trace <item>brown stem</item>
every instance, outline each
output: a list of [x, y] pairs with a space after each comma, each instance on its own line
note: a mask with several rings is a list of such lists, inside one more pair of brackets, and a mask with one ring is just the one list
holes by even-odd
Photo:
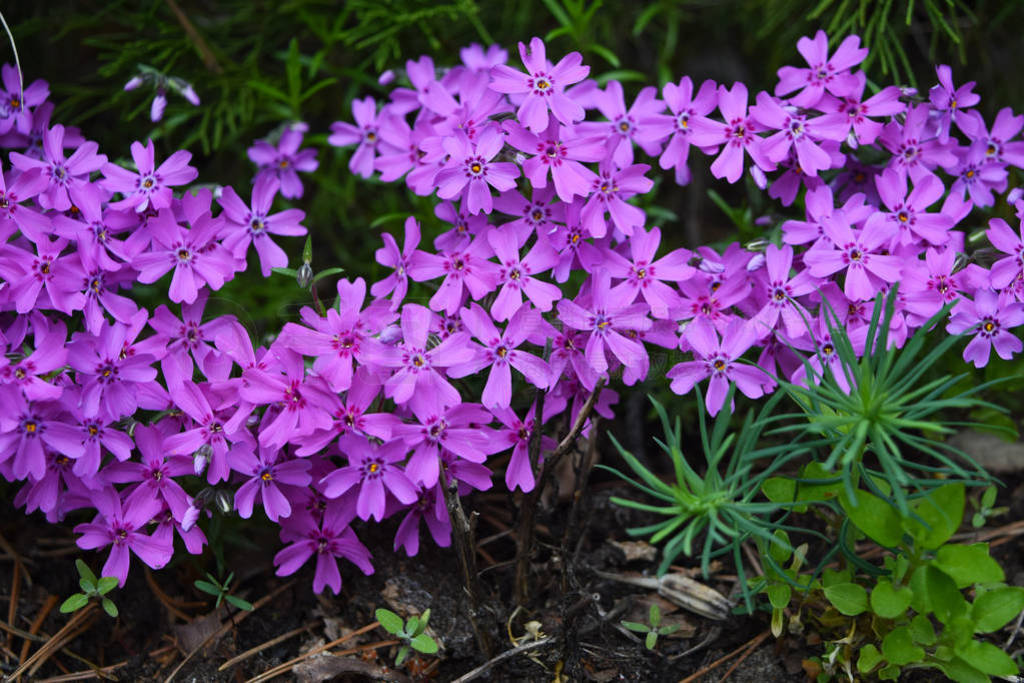
[[[516, 555], [515, 592], [517, 605], [525, 606], [529, 597], [529, 568], [534, 538], [535, 522], [537, 507], [544, 488], [559, 461], [573, 446], [593, 408], [604, 384], [603, 380], [600, 380], [581, 408], [575, 422], [567, 435], [558, 445], [549, 458], [545, 459], [544, 465], [533, 489], [524, 498], [521, 508], [516, 540], [517, 548]], [[541, 420], [535, 422], [533, 435], [539, 452]]]
[[441, 474], [447, 479], [443, 483], [442, 487], [452, 529], [453, 544], [457, 555], [463, 579], [464, 588], [469, 599], [468, 616], [478, 644], [482, 653], [489, 658], [494, 655], [494, 646], [490, 631], [480, 621], [481, 592], [479, 584], [476, 556], [475, 527], [478, 514], [473, 512], [471, 517], [467, 518], [457, 491], [457, 480], [447, 478], [444, 464], [442, 459], [441, 464]]
[[165, 0], [165, 1], [198, 51], [204, 63], [208, 69], [218, 74], [222, 74], [223, 70], [209, 46], [199, 33], [188, 17], [180, 7], [175, 0]]

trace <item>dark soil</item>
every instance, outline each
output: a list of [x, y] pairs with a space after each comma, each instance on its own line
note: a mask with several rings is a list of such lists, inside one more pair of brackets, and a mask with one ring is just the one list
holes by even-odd
[[[280, 546], [272, 527], [244, 526], [252, 548], [225, 547], [227, 568], [236, 572], [239, 595], [253, 602], [277, 592], [251, 615], [213, 612], [213, 600], [192, 586], [211, 567], [189, 558], [150, 576], [135, 558], [126, 588], [111, 594], [121, 611], [116, 621], [97, 610], [91, 626], [48, 659], [30, 680], [75, 680], [96, 675], [89, 668], [118, 667], [105, 675], [123, 681], [167, 680], [173, 671], [175, 681], [244, 681], [374, 621], [374, 609], [384, 606], [406, 616], [431, 608], [431, 632], [443, 646], [439, 656], [415, 658], [397, 671], [389, 669], [398, 648], [373, 645], [391, 637], [378, 628], [332, 649], [372, 646], [359, 655], [312, 657], [279, 680], [455, 680], [486, 661], [471, 626], [469, 603], [453, 550], [437, 548], [424, 537], [419, 556], [411, 558], [390, 551], [397, 519], [359, 529], [360, 538], [374, 553], [376, 573], [368, 577], [342, 561], [343, 589], [339, 596], [312, 594], [313, 562], [293, 577], [274, 577], [271, 559]], [[609, 502], [610, 496], [625, 493], [617, 482], [596, 483], [577, 511], [582, 531], [563, 539], [572, 501], [552, 501], [540, 510], [528, 609], [513, 614], [515, 496], [494, 491], [466, 498], [466, 507], [479, 513], [476, 532], [482, 599], [476, 609], [477, 621], [492, 639], [495, 656], [515, 646], [530, 643], [527, 622], [535, 621], [549, 644], [501, 661], [474, 680], [494, 681], [678, 681], [753, 641], [768, 629], [766, 613], [714, 621], [678, 609], [651, 591], [599, 577], [595, 572], [637, 572], [653, 570], [651, 560], [629, 560], [613, 541], [628, 541], [624, 529], [644, 520]], [[12, 625], [27, 632], [50, 599], [60, 601], [78, 590], [74, 559], [82, 556], [96, 570], [106, 557], [76, 549], [69, 525], [55, 528], [37, 516], [26, 518], [5, 501], [0, 532], [10, 546], [0, 558], [0, 621], [7, 622], [14, 579], [12, 549], [24, 559], [31, 581], [22, 573]], [[731, 671], [740, 654], [699, 679], [767, 682], [808, 680], [800, 663], [819, 651], [799, 637], [777, 641], [769, 636]], [[679, 623], [679, 632], [660, 639], [653, 653], [618, 625], [621, 620], [644, 621], [651, 601], [657, 601], [667, 623]], [[993, 553], [1005, 567], [1008, 582], [1024, 586], [1024, 551], [1015, 536], [993, 541]], [[24, 641], [17, 635], [0, 633], [0, 671], [8, 675], [17, 668]], [[1003, 501], [1012, 508], [999, 524], [1024, 518], [1024, 487], [1004, 475]], [[305, 625], [309, 629], [262, 649], [225, 671], [218, 670], [228, 659]], [[727, 596], [734, 589], [733, 567], [723, 566], [706, 583]], [[53, 607], [37, 632], [51, 637], [70, 619]], [[205, 647], [196, 647], [218, 623], [230, 624], [238, 623]]]

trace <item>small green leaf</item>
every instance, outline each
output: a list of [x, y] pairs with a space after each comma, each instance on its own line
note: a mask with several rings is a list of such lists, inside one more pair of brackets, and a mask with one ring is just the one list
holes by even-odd
[[193, 583], [197, 589], [208, 594], [215, 596], [219, 596], [222, 592], [219, 587], [209, 582], [202, 580], [197, 580]]
[[851, 582], [835, 584], [824, 589], [825, 596], [840, 613], [849, 616], [856, 616], [868, 609], [868, 597], [866, 589], [857, 584]]
[[105, 595], [118, 586], [119, 581], [117, 577], [106, 576], [99, 579], [96, 585], [97, 590], [100, 595]]
[[993, 676], [1010, 676], [1018, 673], [1018, 667], [1011, 657], [1002, 650], [991, 643], [971, 640], [962, 648], [957, 648], [957, 655], [971, 666], [986, 674]]
[[988, 509], [992, 508], [996, 502], [997, 490], [995, 486], [988, 486], [982, 495], [981, 502], [982, 507]]
[[768, 500], [779, 503], [786, 503], [795, 501], [796, 491], [796, 481], [786, 477], [772, 477], [765, 480], [762, 486], [762, 491]]
[[903, 527], [899, 513], [887, 502], [870, 493], [857, 490], [854, 502], [846, 494], [840, 495], [840, 503], [852, 522], [871, 539], [884, 546], [891, 547], [898, 545], [902, 538], [903, 532]]
[[621, 621], [621, 625], [631, 631], [641, 633], [646, 633], [650, 631], [650, 627], [646, 624], [635, 622], [625, 621]]
[[658, 637], [658, 633], [655, 631], [651, 631], [646, 634], [645, 640], [645, 645], [648, 650], [654, 650], [657, 642]]
[[75, 564], [81, 578], [89, 580], [93, 584], [97, 583], [97, 578], [92, 571], [84, 561], [80, 559], [76, 559]]
[[87, 596], [81, 593], [77, 593], [72, 595], [62, 603], [59, 609], [60, 613], [70, 613], [82, 608], [88, 603], [89, 599]]
[[947, 574], [934, 564], [930, 564], [924, 567], [924, 582], [929, 605], [936, 616], [942, 623], [947, 624], [958, 614], [965, 614], [967, 607], [966, 602], [957, 588], [955, 581]]
[[396, 657], [396, 667], [400, 667], [404, 662], [408, 656], [410, 652], [410, 647], [407, 645], [402, 645], [399, 650]]
[[79, 583], [81, 590], [88, 595], [96, 592], [96, 586], [94, 582], [84, 577], [79, 579]]
[[387, 632], [396, 635], [402, 632], [404, 624], [402, 619], [396, 614], [384, 608], [378, 608], [375, 612], [375, 618]]
[[768, 586], [765, 591], [773, 608], [782, 609], [788, 605], [791, 598], [792, 590], [789, 584], [783, 583], [775, 583]]
[[303, 262], [307, 264], [312, 264], [312, 236], [307, 234], [307, 238], [304, 245], [302, 255]]
[[652, 603], [649, 610], [649, 622], [651, 626], [656, 628], [660, 625], [661, 619], [661, 615], [660, 610], [656, 604]]
[[975, 631], [979, 633], [993, 632], [1001, 628], [1024, 609], [1024, 588], [1012, 586], [1006, 586], [987, 591], [980, 595], [975, 599], [971, 609], [971, 615], [975, 625]]
[[338, 267], [333, 267], [317, 272], [313, 279], [313, 284], [324, 278], [335, 275], [345, 272], [344, 268]]
[[119, 614], [118, 609], [113, 601], [108, 598], [102, 598], [101, 603], [102, 607], [107, 614], [112, 618], [117, 618], [118, 614]]
[[959, 657], [955, 657], [951, 661], [938, 663], [938, 668], [951, 680], [957, 681], [959, 683], [991, 683], [991, 678], [966, 662]]
[[873, 612], [879, 616], [888, 619], [893, 619], [905, 614], [913, 596], [912, 590], [905, 585], [895, 589], [891, 582], [882, 578], [873, 589], [870, 596], [870, 603]]
[[925, 653], [924, 649], [914, 644], [909, 630], [906, 626], [896, 628], [888, 633], [883, 640], [881, 653], [889, 663], [901, 666], [923, 660]]
[[437, 653], [439, 647], [435, 640], [425, 633], [422, 633], [411, 639], [410, 644], [413, 648], [422, 653], [429, 654]]
[[431, 614], [430, 607], [421, 614], [420, 620], [421, 618], [421, 623], [424, 629], [426, 627], [429, 621]]
[[874, 669], [883, 659], [882, 655], [874, 644], [869, 643], [860, 648], [857, 663], [857, 671], [863, 675], [868, 673]]
[[959, 589], [978, 583], [995, 583], [1002, 582], [1005, 578], [1004, 572], [998, 563], [989, 555], [988, 544], [983, 543], [968, 545], [953, 544], [940, 547], [937, 551], [933, 563], [954, 579]]
[[272, 272], [276, 274], [284, 275], [290, 278], [296, 278], [299, 272], [295, 269], [283, 267], [272, 267]]
[[230, 604], [241, 610], [252, 611], [254, 607], [250, 602], [233, 595], [225, 595], [225, 600]]
[[413, 616], [406, 621], [404, 631], [409, 638], [413, 637], [422, 633], [423, 629], [421, 625], [419, 617]]

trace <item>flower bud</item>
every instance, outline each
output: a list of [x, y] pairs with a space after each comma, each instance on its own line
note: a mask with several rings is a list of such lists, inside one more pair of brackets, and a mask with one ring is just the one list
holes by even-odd
[[199, 518], [200, 512], [199, 508], [194, 506], [191, 501], [181, 520], [181, 528], [183, 532], [188, 532], [195, 526]]
[[205, 470], [212, 454], [212, 449], [209, 444], [204, 444], [193, 453], [194, 469], [195, 476], [200, 476]]
[[190, 84], [186, 84], [180, 91], [182, 96], [190, 103], [194, 106], [200, 106], [200, 99]]
[[312, 285], [314, 273], [311, 266], [308, 262], [302, 264], [298, 270], [296, 278], [299, 287], [303, 289], [307, 289]]
[[154, 98], [151, 107], [150, 116], [152, 122], [157, 122], [162, 119], [167, 102], [166, 95], [163, 90], [159, 90]]
[[223, 489], [217, 489], [214, 495], [213, 500], [214, 505], [220, 510], [222, 514], [229, 514], [234, 509], [232, 493]]
[[396, 76], [394, 70], [389, 69], [380, 74], [378, 80], [378, 84], [384, 86], [382, 85], [387, 85], [394, 81]]
[[134, 76], [124, 85], [123, 90], [126, 91], [131, 91], [137, 88], [143, 84], [144, 80], [143, 76]]

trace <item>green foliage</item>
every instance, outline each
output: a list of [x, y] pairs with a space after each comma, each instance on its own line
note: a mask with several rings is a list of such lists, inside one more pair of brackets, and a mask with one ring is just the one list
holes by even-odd
[[98, 599], [104, 611], [112, 618], [116, 618], [119, 614], [118, 609], [113, 601], [105, 595], [117, 587], [119, 582], [117, 577], [107, 576], [98, 579], [90, 568], [80, 559], [76, 559], [75, 564], [80, 577], [79, 584], [83, 592], [73, 594], [62, 603], [59, 609], [61, 613], [69, 613], [74, 612], [86, 606], [91, 599]]
[[[654, 505], [617, 497], [611, 499], [615, 504], [663, 516], [665, 520], [627, 531], [632, 536], [650, 536], [650, 543], [665, 543], [658, 574], [662, 576], [681, 553], [691, 557], [699, 551], [703, 571], [707, 574], [711, 559], [728, 551], [738, 558], [741, 544], [751, 536], [771, 544], [785, 544], [773, 533], [772, 514], [795, 503], [758, 500], [761, 486], [779, 467], [805, 453], [805, 447], [798, 443], [758, 448], [758, 441], [765, 426], [770, 423], [772, 411], [783, 396], [781, 392], [766, 401], [756, 418], [752, 410], [738, 430], [729, 433], [734, 388], [728, 395], [711, 431], [707, 428], [703, 400], [697, 395], [701, 442], [706, 469], [701, 476], [683, 454], [681, 422], [677, 417], [673, 424], [661, 404], [651, 399], [663, 426], [665, 441], [655, 440], [672, 461], [675, 478], [673, 482], [664, 482], [609, 435], [625, 462], [639, 480], [611, 467], [598, 465], [620, 477], [660, 504]], [[771, 465], [755, 471], [754, 463], [761, 460], [771, 460]], [[703, 541], [695, 552], [695, 541], [703, 534]], [[742, 572], [742, 563], [736, 563]]]
[[633, 632], [646, 634], [644, 639], [645, 647], [649, 650], [654, 650], [656, 646], [658, 637], [673, 633], [679, 629], [680, 625], [661, 626], [661, 615], [660, 610], [656, 604], [651, 604], [647, 624], [637, 622], [623, 621], [620, 622], [623, 627]]
[[434, 654], [438, 652], [440, 646], [430, 635], [425, 632], [430, 616], [430, 609], [425, 610], [422, 615], [418, 617], [414, 616], [403, 622], [402, 618], [394, 612], [384, 608], [378, 608], [375, 612], [375, 617], [383, 628], [402, 642], [396, 657], [395, 666], [402, 666], [412, 650], [425, 654]]
[[232, 572], [222, 581], [220, 581], [210, 573], [205, 574], [210, 581], [197, 580], [193, 583], [197, 589], [210, 595], [216, 597], [215, 607], [219, 607], [222, 601], [226, 601], [230, 604], [238, 609], [247, 611], [251, 611], [255, 608], [250, 602], [230, 594], [230, 585], [234, 577], [234, 573]]

